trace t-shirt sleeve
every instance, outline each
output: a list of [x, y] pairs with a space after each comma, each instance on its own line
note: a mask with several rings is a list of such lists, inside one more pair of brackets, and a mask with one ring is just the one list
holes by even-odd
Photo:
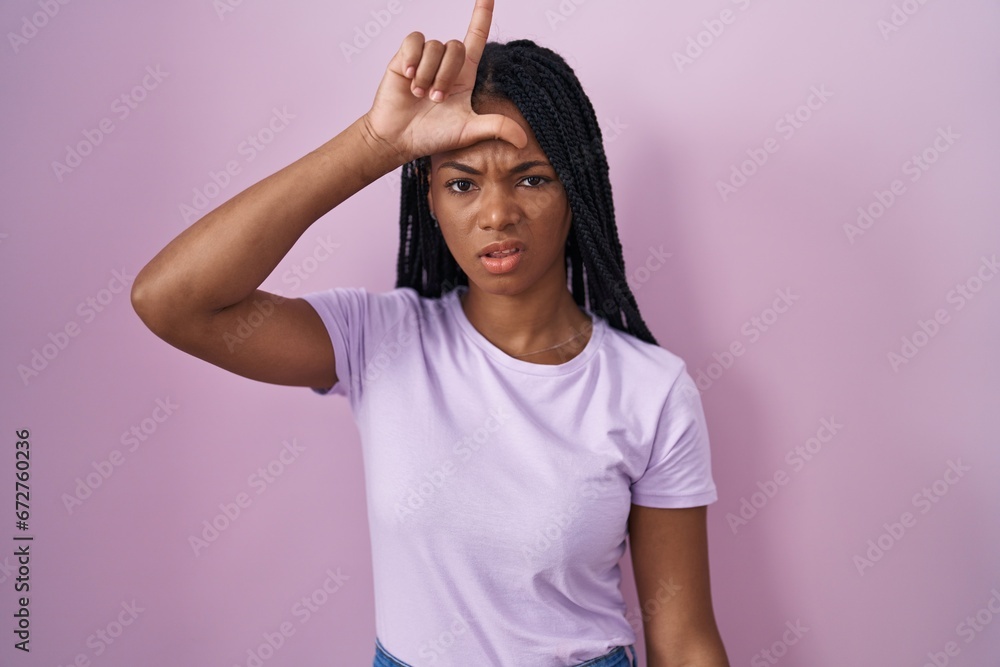
[[706, 505], [716, 501], [718, 497], [712, 474], [710, 447], [707, 427], [699, 390], [685, 367], [681, 372], [668, 394], [657, 424], [649, 462], [645, 472], [632, 485], [632, 501], [635, 505], [663, 508], [684, 508]]
[[365, 374], [371, 360], [377, 353], [381, 342], [406, 316], [413, 303], [409, 289], [397, 288], [384, 293], [370, 292], [362, 287], [339, 287], [305, 294], [301, 297], [313, 307], [322, 320], [328, 332], [334, 352], [336, 373], [338, 380], [331, 388], [312, 388], [313, 392], [323, 395], [331, 394], [347, 396], [353, 408], [363, 393]]

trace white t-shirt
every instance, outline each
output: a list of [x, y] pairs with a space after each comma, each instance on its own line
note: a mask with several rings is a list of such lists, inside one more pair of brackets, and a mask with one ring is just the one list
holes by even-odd
[[468, 288], [461, 285], [437, 299], [425, 298], [409, 287], [376, 294], [363, 288], [336, 288], [304, 295], [327, 326], [335, 354], [338, 382], [329, 393], [348, 397], [362, 442], [373, 564], [377, 638], [391, 654], [414, 667], [487, 665], [518, 666], [571, 666], [637, 641], [620, 589], [619, 561], [625, 550], [630, 504], [666, 508], [694, 507], [716, 502], [708, 435], [699, 393], [681, 357], [614, 328], [585, 308], [595, 323], [586, 346], [573, 359], [558, 365], [537, 364], [505, 354], [475, 329], [465, 315], [457, 296]]

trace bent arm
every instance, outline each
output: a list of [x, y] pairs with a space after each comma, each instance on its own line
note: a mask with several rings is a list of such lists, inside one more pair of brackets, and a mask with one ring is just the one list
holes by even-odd
[[[311, 224], [343, 201], [403, 163], [373, 138], [364, 115], [330, 141], [233, 197], [180, 233], [138, 273], [131, 289], [131, 301], [136, 314], [153, 333], [178, 349], [245, 377], [283, 385], [328, 387], [337, 381], [330, 339], [318, 314], [304, 300], [286, 298], [257, 289]], [[262, 323], [247, 334], [247, 318]]]
[[132, 288], [132, 300], [138, 314], [151, 329], [171, 329], [190, 321], [191, 316], [202, 318], [247, 299], [275, 268], [310, 225], [349, 197], [402, 164], [371, 140], [362, 117], [327, 143], [233, 197], [187, 228], [157, 254], [137, 275]]

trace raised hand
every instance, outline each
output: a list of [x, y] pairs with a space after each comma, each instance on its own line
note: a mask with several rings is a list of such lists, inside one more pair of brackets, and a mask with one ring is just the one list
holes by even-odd
[[379, 86], [372, 106], [363, 119], [370, 136], [385, 148], [394, 152], [404, 162], [423, 156], [464, 147], [488, 139], [502, 139], [521, 149], [527, 145], [527, 135], [515, 121], [501, 114], [476, 114], [471, 107], [471, 97], [480, 60], [489, 35], [494, 4], [493, 0], [477, 0], [464, 43], [452, 39], [444, 44], [436, 40], [426, 40], [420, 31], [409, 34], [389, 64]]

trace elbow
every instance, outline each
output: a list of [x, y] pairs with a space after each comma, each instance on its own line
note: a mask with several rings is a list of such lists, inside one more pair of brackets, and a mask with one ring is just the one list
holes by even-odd
[[152, 299], [147, 285], [137, 277], [132, 286], [130, 292], [130, 300], [133, 310], [142, 322], [150, 329], [154, 330], [152, 315], [155, 311], [155, 307], [151, 305]]
[[130, 292], [130, 300], [133, 310], [146, 327], [159, 336], [163, 336], [167, 329], [169, 321], [166, 315], [169, 311], [162, 296], [154, 288], [148, 279], [143, 279], [141, 271], [133, 283]]

